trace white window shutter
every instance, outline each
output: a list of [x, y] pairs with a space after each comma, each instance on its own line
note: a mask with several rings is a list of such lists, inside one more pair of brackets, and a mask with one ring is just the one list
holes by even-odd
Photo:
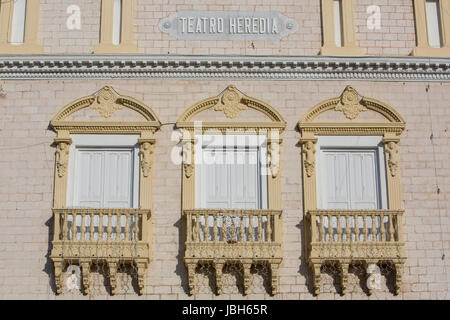
[[337, 152], [325, 152], [325, 167], [323, 179], [323, 185], [326, 189], [325, 196], [325, 203], [326, 209], [350, 209], [349, 196], [348, 165], [347, 167], [348, 154]]
[[105, 183], [104, 206], [110, 208], [132, 208], [132, 192], [133, 162], [131, 150], [126, 150], [124, 151], [111, 151], [105, 152]]
[[229, 197], [230, 188], [229, 169], [226, 163], [226, 153], [221, 150], [205, 150], [206, 156], [209, 159], [201, 166], [204, 166], [202, 184], [203, 193], [205, 197], [205, 200], [204, 204], [206, 208], [223, 208], [225, 209], [230, 207], [230, 195]]
[[350, 187], [351, 209], [378, 209], [378, 198], [376, 171], [375, 152], [357, 152], [349, 154], [350, 180]]
[[77, 167], [77, 172], [75, 176], [76, 182], [76, 194], [74, 206], [100, 208], [103, 204], [103, 196], [104, 164], [104, 154], [100, 151], [80, 151], [79, 153]]
[[247, 150], [243, 151], [235, 151], [235, 163], [230, 165], [231, 193], [232, 208], [241, 209], [258, 209], [258, 179], [257, 150]]
[[365, 151], [323, 151], [324, 167], [322, 169], [322, 177], [321, 182], [324, 201], [323, 200], [324, 209], [346, 209], [350, 210], [357, 209], [379, 209], [380, 205], [378, 188], [379, 178], [376, 164], [377, 158], [376, 152], [371, 150]]
[[123, 150], [84, 150], [77, 150], [75, 179], [75, 190], [73, 206], [80, 207], [103, 208], [133, 208], [134, 162], [134, 151], [129, 149]]

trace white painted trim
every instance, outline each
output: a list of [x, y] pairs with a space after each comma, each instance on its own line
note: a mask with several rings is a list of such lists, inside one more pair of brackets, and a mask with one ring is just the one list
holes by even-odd
[[304, 80], [316, 80], [389, 81], [405, 82], [426, 81], [446, 82], [450, 81], [450, 58], [405, 56], [399, 57], [373, 56], [351, 57], [325, 56], [236, 56], [194, 55], [190, 56], [182, 55], [130, 55], [118, 54], [116, 55], [0, 55], [0, 76], [3, 80], [10, 79], [108, 79], [115, 78], [138, 79], [198, 79], [267, 80], [287, 81]]
[[113, 135], [79, 134], [71, 134], [72, 142], [69, 153], [69, 164], [66, 201], [68, 207], [73, 206], [74, 196], [74, 180], [76, 169], [76, 162], [77, 149], [108, 149], [129, 148], [133, 148], [133, 160], [134, 164], [133, 169], [133, 208], [139, 208], [139, 191], [140, 167], [139, 146], [138, 141], [139, 135]]
[[324, 207], [324, 200], [322, 196], [322, 173], [321, 169], [324, 164], [322, 149], [340, 149], [344, 151], [371, 149], [376, 151], [378, 158], [377, 165], [377, 169], [379, 177], [378, 184], [378, 188], [381, 204], [380, 202], [381, 209], [388, 209], [387, 192], [387, 181], [385, 163], [385, 157], [384, 146], [382, 142], [382, 136], [319, 136], [316, 145], [316, 152], [315, 156], [316, 160], [316, 167], [317, 181], [316, 185], [317, 199], [317, 205], [319, 209]]

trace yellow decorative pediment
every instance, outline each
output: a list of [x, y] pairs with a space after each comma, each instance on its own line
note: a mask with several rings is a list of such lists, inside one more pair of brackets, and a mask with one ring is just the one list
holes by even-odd
[[[121, 95], [114, 90], [111, 86], [106, 86], [101, 89], [92, 95], [80, 98], [66, 105], [54, 116], [50, 122], [51, 127], [56, 130], [67, 130], [73, 133], [103, 133], [120, 131], [129, 133], [134, 132], [140, 132], [148, 127], [159, 128], [160, 122], [152, 110], [145, 104], [131, 97]], [[125, 109], [129, 109], [143, 117], [146, 121], [130, 122], [116, 121], [104, 122], [68, 121], [70, 116], [86, 108], [89, 108], [97, 111], [100, 115], [106, 119], [111, 118], [117, 110]]]

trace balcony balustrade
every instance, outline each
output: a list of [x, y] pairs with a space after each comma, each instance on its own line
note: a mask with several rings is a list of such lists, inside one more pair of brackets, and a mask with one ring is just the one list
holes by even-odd
[[109, 266], [111, 293], [115, 295], [117, 288], [116, 273], [119, 264], [130, 264], [136, 267], [138, 271], [138, 287], [141, 294], [145, 286], [145, 273], [150, 260], [150, 210], [146, 209], [92, 208], [53, 208], [54, 218], [54, 238], [52, 243], [53, 247], [51, 254], [55, 267], [55, 275], [57, 291], [61, 294], [62, 284], [62, 272], [66, 264], [78, 264], [82, 269], [83, 285], [85, 292], [89, 294], [89, 276], [90, 266], [94, 263], [105, 263]]
[[186, 226], [186, 248], [184, 260], [188, 269], [190, 289], [192, 293], [195, 285], [194, 273], [198, 264], [213, 264], [216, 272], [216, 286], [218, 295], [222, 292], [222, 282], [221, 278], [224, 265], [230, 263], [243, 265], [244, 293], [247, 294], [250, 284], [250, 269], [252, 265], [263, 264], [268, 264], [271, 271], [271, 280], [272, 294], [276, 293], [278, 285], [278, 279], [277, 272], [282, 259], [281, 242], [281, 210], [259, 210], [197, 209], [195, 210], [184, 210], [184, 214]]
[[[403, 210], [308, 210], [306, 217], [306, 228], [308, 240], [308, 262], [314, 273], [314, 290], [317, 295], [320, 291], [320, 269], [323, 264], [331, 263], [340, 265], [342, 269], [341, 280], [342, 293], [345, 294], [346, 289], [349, 265], [355, 263], [363, 263], [368, 269], [373, 270], [370, 266], [379, 263], [387, 263], [395, 265], [395, 290], [397, 294], [401, 284], [401, 269], [405, 260], [402, 221]], [[371, 288], [368, 293], [371, 294]]]

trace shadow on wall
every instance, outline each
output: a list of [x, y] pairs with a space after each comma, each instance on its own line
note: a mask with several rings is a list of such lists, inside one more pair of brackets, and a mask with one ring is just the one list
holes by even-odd
[[[53, 263], [50, 257], [52, 249], [52, 243], [54, 235], [54, 217], [52, 211], [50, 210], [51, 217], [45, 222], [45, 226], [47, 226], [48, 230], [48, 247], [47, 252], [45, 256], [46, 260], [44, 267], [42, 271], [48, 275], [49, 281], [49, 286], [52, 291], [55, 295], [57, 294], [55, 280], [54, 268]], [[56, 145], [53, 141], [50, 145], [50, 147], [56, 149]], [[54, 195], [54, 184], [53, 186], [52, 194]], [[47, 129], [51, 131], [50, 124]], [[54, 200], [52, 199], [52, 205]]]

